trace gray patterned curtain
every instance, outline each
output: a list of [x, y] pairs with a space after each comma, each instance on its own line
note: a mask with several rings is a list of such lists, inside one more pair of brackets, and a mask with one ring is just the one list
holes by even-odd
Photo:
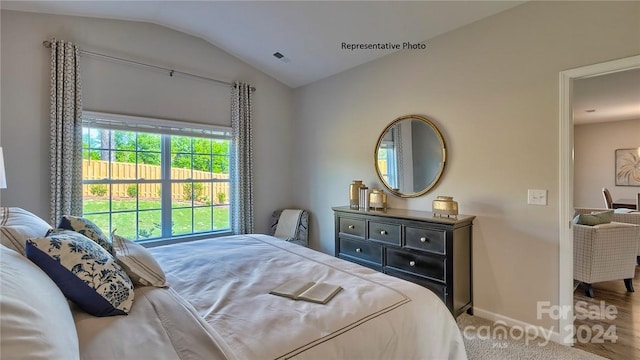
[[79, 64], [79, 50], [75, 44], [53, 39], [51, 43], [50, 132], [51, 142], [50, 147], [50, 186], [51, 194], [50, 209], [52, 226], [57, 224], [63, 214], [80, 216], [82, 212], [82, 137], [81, 131], [82, 103]]
[[253, 177], [252, 118], [252, 87], [246, 83], [233, 82], [232, 87], [231, 112], [233, 145], [231, 151], [231, 172], [230, 176], [231, 184], [231, 227], [234, 234], [245, 234], [254, 232], [254, 200]]

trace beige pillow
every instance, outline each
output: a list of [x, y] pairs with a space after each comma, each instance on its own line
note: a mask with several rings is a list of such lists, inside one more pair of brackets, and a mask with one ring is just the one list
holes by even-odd
[[146, 248], [139, 244], [115, 234], [116, 233], [112, 233], [112, 244], [117, 261], [125, 271], [134, 284], [143, 286], [168, 287], [166, 280], [165, 274], [162, 269], [153, 256]]
[[15, 207], [2, 207], [0, 210], [0, 243], [16, 251], [25, 257], [25, 243], [28, 238], [35, 238], [44, 237], [48, 231], [52, 229], [50, 225], [42, 219], [35, 215], [23, 209]]
[[77, 332], [67, 299], [56, 285], [46, 274], [30, 261], [16, 252], [0, 244], [0, 306], [1, 310], [0, 315], [0, 350], [2, 358], [23, 359], [67, 359], [72, 360], [79, 359], [79, 348]]

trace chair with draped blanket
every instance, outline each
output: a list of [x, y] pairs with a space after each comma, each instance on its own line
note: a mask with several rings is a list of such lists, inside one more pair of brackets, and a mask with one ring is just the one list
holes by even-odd
[[270, 235], [305, 247], [308, 247], [308, 230], [309, 214], [307, 210], [295, 209], [281, 209], [273, 212], [271, 220], [271, 230]]

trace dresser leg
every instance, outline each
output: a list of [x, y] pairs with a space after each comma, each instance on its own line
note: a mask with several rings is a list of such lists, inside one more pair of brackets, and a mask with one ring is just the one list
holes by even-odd
[[466, 311], [468, 315], [474, 315], [473, 307], [471, 307], [466, 310]]
[[629, 278], [628, 279], [624, 279], [624, 281], [626, 288], [628, 292], [634, 292], [634, 290], [632, 280], [634, 279]]

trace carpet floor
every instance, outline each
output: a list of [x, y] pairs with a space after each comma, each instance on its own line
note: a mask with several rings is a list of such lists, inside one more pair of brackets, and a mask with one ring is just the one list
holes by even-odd
[[[479, 317], [463, 314], [457, 318], [458, 326], [462, 332], [467, 354], [469, 360], [509, 360], [513, 359], [522, 360], [547, 360], [551, 359], [574, 360], [602, 360], [606, 358], [567, 346], [558, 344], [550, 340], [546, 342], [544, 338], [529, 339], [516, 329], [512, 330], [501, 323], [496, 323]], [[500, 334], [508, 334], [505, 336], [497, 336]]]

